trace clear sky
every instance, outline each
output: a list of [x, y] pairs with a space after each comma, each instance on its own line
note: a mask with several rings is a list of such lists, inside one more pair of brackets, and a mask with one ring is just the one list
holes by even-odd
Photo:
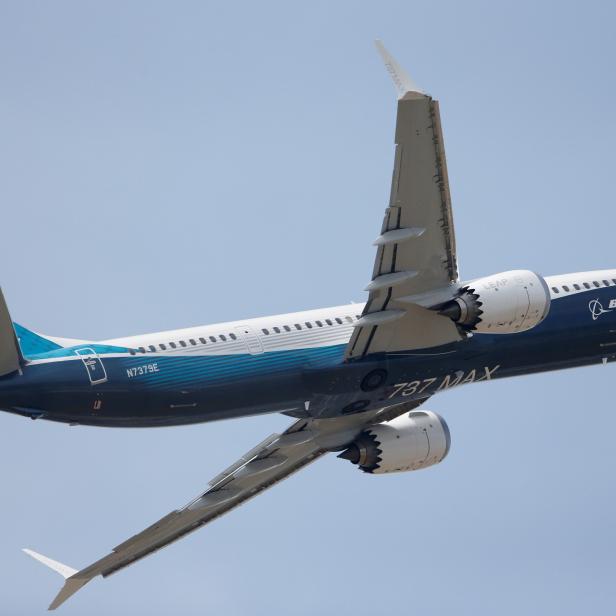
[[[360, 301], [372, 270], [373, 246], [389, 194], [396, 96], [371, 42], [380, 36], [421, 87], [440, 99], [462, 276], [468, 278], [514, 268], [530, 268], [545, 274], [615, 267], [613, 190], [616, 92], [614, 14], [608, 2], [68, 2], [0, 1], [0, 200], [1, 206], [0, 280], [15, 321], [52, 335], [98, 339]], [[616, 541], [614, 367], [593, 367], [459, 388], [433, 398], [426, 407], [444, 415], [452, 431], [452, 451], [442, 465], [419, 472], [373, 478], [332, 455], [183, 541], [106, 580], [95, 580], [60, 609], [67, 615], [292, 615], [332, 614], [511, 615], [603, 613], [613, 612]], [[169, 429], [130, 431], [65, 426], [4, 415], [0, 417], [0, 612], [14, 616], [42, 614], [60, 586], [61, 578], [19, 552], [27, 545], [78, 569], [200, 492], [212, 476], [290, 419], [272, 416]]]

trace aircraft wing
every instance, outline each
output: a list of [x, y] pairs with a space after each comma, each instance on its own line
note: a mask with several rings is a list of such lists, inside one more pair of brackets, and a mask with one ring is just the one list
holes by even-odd
[[438, 102], [418, 88], [378, 40], [377, 46], [399, 94], [397, 112], [395, 158], [389, 206], [386, 210], [380, 236], [376, 239], [377, 252], [371, 281], [367, 288], [369, 299], [347, 348], [346, 359], [359, 358], [369, 354], [429, 347], [460, 340], [461, 336], [452, 320], [429, 309], [453, 298], [458, 288], [458, 272], [450, 194]]
[[54, 610], [97, 575], [106, 577], [128, 566], [205, 525], [314, 461], [328, 451], [340, 450], [353, 441], [360, 432], [369, 425], [389, 420], [418, 406], [421, 402], [415, 402], [340, 418], [297, 420], [283, 434], [273, 434], [243, 456], [236, 462], [210, 481], [207, 489], [184, 507], [173, 511], [142, 531], [115, 547], [108, 555], [79, 571], [28, 549], [23, 550], [29, 555], [61, 574], [67, 581], [48, 609]]

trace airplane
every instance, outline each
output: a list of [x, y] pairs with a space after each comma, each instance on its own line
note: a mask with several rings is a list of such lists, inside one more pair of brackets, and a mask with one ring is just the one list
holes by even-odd
[[435, 394], [461, 385], [551, 370], [612, 362], [616, 357], [616, 269], [544, 277], [530, 270], [512, 270], [464, 282], [459, 276], [450, 194], [438, 101], [418, 88], [378, 40], [377, 47], [398, 93], [394, 169], [389, 202], [378, 237], [367, 302], [102, 341], [67, 339], [38, 334], [12, 321], [4, 297], [0, 293], [0, 409], [26, 417], [79, 425], [125, 427], [170, 426], [276, 412], [294, 418], [286, 431], [269, 436], [211, 480], [201, 495], [115, 547], [110, 553], [79, 571], [26, 548], [25, 552], [63, 576], [65, 583], [49, 607], [53, 611], [97, 575], [107, 577], [203, 526], [330, 452], [370, 474], [413, 471], [439, 464], [449, 452], [451, 437], [444, 418], [420, 407]]

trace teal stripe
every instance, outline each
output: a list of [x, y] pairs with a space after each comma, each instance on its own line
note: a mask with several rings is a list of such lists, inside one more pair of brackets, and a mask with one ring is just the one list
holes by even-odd
[[[337, 345], [328, 347], [271, 352], [260, 355], [241, 355], [182, 357], [149, 357], [150, 361], [159, 363], [160, 372], [145, 375], [139, 379], [155, 388], [199, 382], [206, 383], [223, 382], [243, 376], [259, 375], [278, 371], [282, 372], [308, 364], [314, 367], [321, 367], [341, 362], [346, 345]], [[138, 358], [122, 359], [122, 364], [127, 367], [142, 365], [148, 355]]]
[[22, 353], [27, 358], [59, 349], [63, 349], [60, 345], [31, 331], [17, 323], [13, 323], [14, 327]]

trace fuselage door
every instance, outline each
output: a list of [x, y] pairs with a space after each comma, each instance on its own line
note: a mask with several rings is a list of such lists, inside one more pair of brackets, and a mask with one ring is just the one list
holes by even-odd
[[87, 372], [91, 385], [95, 385], [104, 383], [108, 380], [106, 371], [100, 358], [92, 347], [84, 347], [74, 351], [80, 357]]
[[243, 339], [249, 352], [254, 355], [263, 353], [264, 352], [262, 344], [258, 336], [250, 326], [244, 325], [235, 328], [236, 333]]

